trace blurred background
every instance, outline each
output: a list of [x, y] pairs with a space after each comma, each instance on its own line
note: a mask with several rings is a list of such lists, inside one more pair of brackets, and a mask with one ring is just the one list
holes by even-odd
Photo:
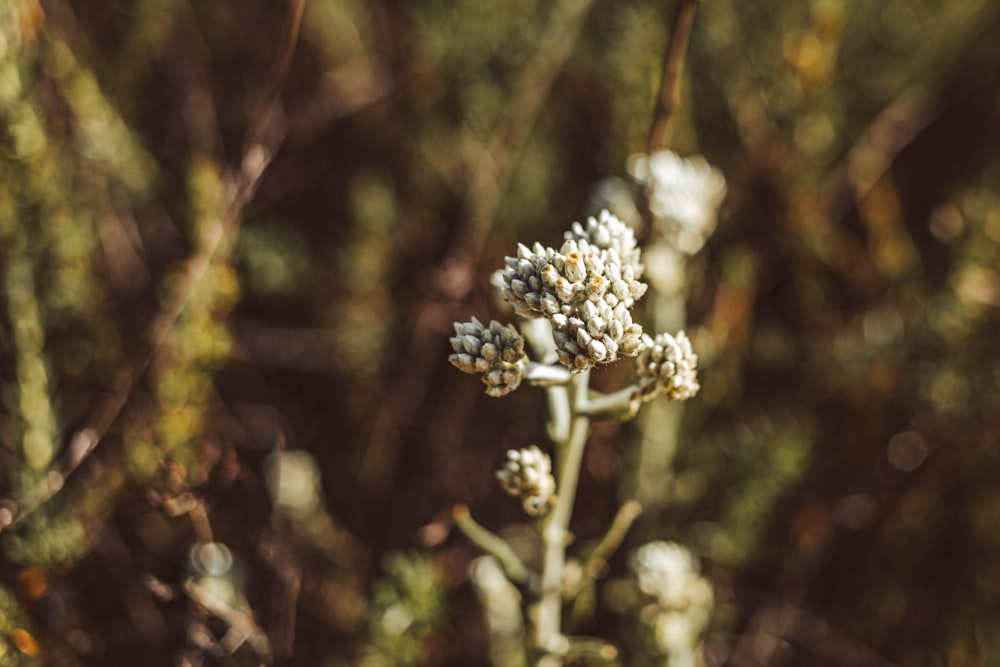
[[[595, 188], [607, 178], [625, 177], [627, 157], [645, 149], [676, 3], [639, 0], [291, 0], [4, 0], [0, 13], [0, 665], [489, 665], [488, 634], [467, 573], [477, 550], [450, 525], [456, 502], [514, 542], [527, 543], [521, 510], [492, 480], [508, 448], [545, 443], [543, 393], [528, 386], [500, 400], [446, 363], [453, 320], [498, 317], [488, 278], [520, 241], [556, 244], [571, 222], [595, 213]], [[989, 665], [1000, 659], [1000, 4], [987, 0], [942, 3], [930, 0], [705, 0], [696, 11], [672, 141], [679, 154], [703, 154], [728, 180], [716, 234], [686, 265], [687, 330], [702, 361], [702, 394], [686, 404], [676, 454], [624, 552], [649, 539], [674, 539], [693, 549], [715, 589], [715, 611], [705, 640], [707, 665]], [[622, 501], [644, 424], [595, 424], [572, 528], [580, 542], [599, 537]], [[602, 607], [600, 591], [575, 628], [619, 644], [625, 664], [646, 664], [630, 620]], [[597, 379], [612, 389], [628, 379], [624, 369], [610, 369]], [[610, 563], [612, 578], [627, 569], [621, 555]]]

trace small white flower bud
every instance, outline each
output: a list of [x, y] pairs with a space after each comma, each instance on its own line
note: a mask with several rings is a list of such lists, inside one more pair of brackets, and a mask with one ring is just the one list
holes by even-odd
[[546, 511], [554, 499], [555, 481], [551, 471], [551, 459], [536, 446], [533, 445], [527, 448], [508, 451], [506, 463], [497, 471], [496, 475], [503, 489], [509, 494], [522, 500], [523, 507], [529, 515], [536, 516]]
[[605, 344], [598, 340], [592, 340], [587, 347], [588, 355], [593, 359], [598, 362], [604, 361], [608, 356], [608, 350]]
[[473, 318], [470, 322], [454, 324], [456, 335], [450, 339], [454, 353], [448, 357], [451, 364], [465, 373], [482, 373], [482, 379], [487, 388], [486, 393], [491, 396], [502, 396], [519, 387], [527, 360], [524, 350], [525, 339], [511, 326], [492, 321], [486, 329], [478, 319]]

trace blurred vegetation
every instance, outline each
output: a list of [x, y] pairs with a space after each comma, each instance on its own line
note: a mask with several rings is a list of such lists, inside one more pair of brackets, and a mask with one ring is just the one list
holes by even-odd
[[[518, 524], [520, 511], [492, 482], [506, 449], [544, 441], [539, 393], [527, 387], [498, 402], [445, 363], [452, 320], [491, 312], [488, 277], [519, 240], [549, 242], [586, 214], [601, 179], [624, 175], [628, 155], [644, 151], [675, 2], [307, 0], [293, 59], [271, 116], [267, 110], [295, 2], [155, 0], [4, 0], [0, 10], [0, 665], [488, 664], [488, 634], [467, 574], [476, 550], [451, 530], [448, 506], [465, 502], [491, 527]], [[716, 234], [688, 267], [688, 329], [703, 363], [701, 395], [688, 404], [666, 508], [642, 517], [635, 537], [683, 541], [702, 559], [717, 600], [705, 656], [708, 665], [989, 665], [1000, 657], [1000, 196], [1000, 5], [989, 1], [705, 0], [697, 9], [673, 145], [681, 154], [702, 153], [726, 174], [729, 192]], [[581, 541], [598, 537], [620, 503], [618, 477], [637, 439], [630, 429], [600, 425], [590, 443], [573, 528]], [[624, 618], [595, 608], [580, 629], [622, 644], [626, 664], [646, 664]], [[552, 34], [567, 44], [565, 64], [553, 56]]]

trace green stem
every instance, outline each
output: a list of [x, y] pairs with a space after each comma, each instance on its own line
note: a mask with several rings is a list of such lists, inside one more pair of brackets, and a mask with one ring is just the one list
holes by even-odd
[[610, 394], [594, 394], [589, 396], [585, 404], [580, 407], [580, 413], [594, 420], [608, 420], [627, 421], [636, 415], [641, 404], [639, 387], [633, 384]]
[[568, 529], [571, 518], [590, 421], [580, 410], [586, 405], [589, 385], [589, 372], [583, 372], [573, 376], [570, 387], [570, 407], [572, 416], [567, 440], [558, 443], [559, 471], [557, 482], [557, 498], [555, 506], [543, 524], [542, 537], [544, 548], [541, 582], [541, 597], [536, 606], [535, 627], [535, 642], [542, 654], [536, 665], [542, 667], [562, 665], [561, 657], [568, 649], [568, 642], [561, 632], [562, 584], [565, 561], [565, 552], [569, 537]]
[[604, 536], [587, 558], [583, 566], [585, 582], [592, 581], [605, 566], [606, 561], [623, 542], [630, 528], [642, 511], [641, 505], [636, 500], [629, 500], [620, 507], [610, 527]]
[[453, 517], [457, 526], [469, 539], [485, 552], [495, 557], [505, 571], [510, 580], [516, 583], [526, 584], [530, 582], [531, 575], [528, 569], [506, 541], [491, 532], [473, 519], [467, 506], [460, 504], [453, 507]]
[[547, 435], [555, 443], [563, 443], [569, 441], [572, 410], [568, 388], [564, 386], [546, 387], [546, 394], [548, 409]]

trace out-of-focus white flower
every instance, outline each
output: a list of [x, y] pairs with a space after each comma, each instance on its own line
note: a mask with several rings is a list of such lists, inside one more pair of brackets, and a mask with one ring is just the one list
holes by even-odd
[[589, 218], [585, 226], [576, 222], [558, 251], [536, 243], [532, 248], [519, 243], [517, 256], [505, 258], [507, 268], [502, 274], [500, 288], [505, 299], [514, 306], [516, 312], [526, 317], [546, 317], [550, 321], [560, 362], [574, 370], [584, 370], [599, 364], [616, 361], [620, 355], [635, 356], [640, 349], [642, 328], [633, 322], [629, 310], [646, 291], [647, 285], [639, 280], [643, 269], [633, 230], [605, 210], [598, 218]]
[[690, 579], [697, 575], [693, 558], [689, 551], [680, 544], [657, 541], [645, 545], [634, 552], [630, 564], [635, 575], [640, 591], [656, 599], [661, 606], [668, 608], [684, 607], [686, 603], [685, 593]]
[[695, 664], [700, 636], [709, 621], [713, 600], [712, 590], [708, 580], [698, 574], [698, 565], [691, 553], [683, 546], [672, 542], [654, 541], [636, 550], [631, 556], [630, 565], [636, 578], [637, 587], [649, 600], [640, 613], [640, 619], [647, 627], [656, 650], [671, 659], [670, 664]]
[[504, 490], [509, 494], [522, 500], [523, 508], [530, 516], [541, 515], [550, 505], [555, 493], [555, 480], [552, 474], [550, 457], [539, 449], [535, 444], [527, 448], [508, 450], [507, 461], [496, 474]]
[[675, 337], [665, 333], [658, 334], [653, 338], [646, 334], [643, 335], [643, 345], [636, 359], [637, 371], [643, 400], [651, 400], [660, 392], [669, 400], [685, 400], [693, 397], [701, 389], [697, 377], [697, 365], [698, 359], [692, 348], [690, 341], [684, 332], [680, 330]]
[[724, 176], [700, 156], [682, 158], [667, 149], [650, 156], [638, 155], [630, 157], [629, 170], [633, 178], [646, 189], [649, 209], [657, 225], [670, 245], [685, 254], [692, 255], [699, 251], [715, 228], [718, 209], [726, 193], [726, 186]]

